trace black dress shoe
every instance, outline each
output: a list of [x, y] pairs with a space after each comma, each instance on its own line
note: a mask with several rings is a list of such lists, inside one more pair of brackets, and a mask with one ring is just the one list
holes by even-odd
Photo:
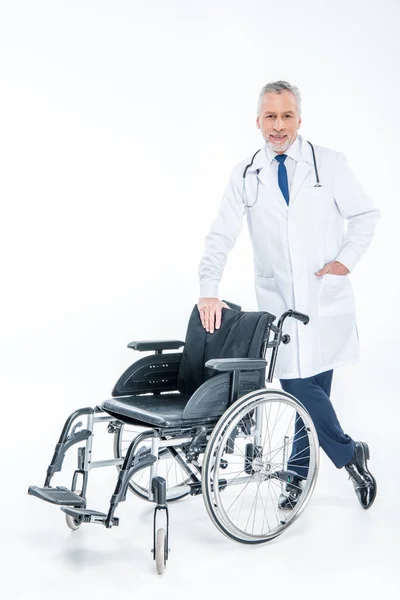
[[368, 509], [372, 504], [376, 497], [377, 487], [376, 481], [368, 469], [367, 465], [367, 461], [370, 457], [369, 449], [367, 444], [363, 442], [356, 442], [353, 458], [345, 467], [353, 484], [356, 494], [361, 505], [364, 509]]
[[301, 484], [302, 478], [300, 477], [294, 476], [292, 482], [286, 484], [286, 494], [280, 494], [278, 501], [278, 507], [283, 510], [293, 510], [295, 507], [299, 499], [302, 492]]

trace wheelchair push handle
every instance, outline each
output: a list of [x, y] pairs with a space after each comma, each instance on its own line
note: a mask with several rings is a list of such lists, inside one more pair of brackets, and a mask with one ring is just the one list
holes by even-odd
[[308, 324], [310, 319], [309, 316], [303, 313], [290, 309], [282, 314], [278, 321], [277, 326], [276, 324], [275, 328], [271, 328], [276, 331], [282, 331], [283, 324], [286, 318], [288, 317], [292, 317], [306, 325]]
[[303, 313], [297, 312], [298, 311], [289, 310], [289, 315], [287, 316], [290, 316], [298, 320], [304, 324], [307, 325], [309, 322], [309, 316]]
[[303, 313], [290, 309], [282, 314], [278, 321], [277, 325], [272, 325], [271, 329], [274, 333], [274, 340], [266, 344], [263, 348], [263, 355], [264, 359], [267, 348], [272, 348], [272, 352], [271, 356], [270, 365], [267, 381], [272, 383], [277, 358], [277, 354], [280, 343], [287, 344], [290, 342], [290, 336], [287, 334], [282, 334], [283, 323], [287, 317], [292, 317], [307, 325], [309, 322], [309, 316]]

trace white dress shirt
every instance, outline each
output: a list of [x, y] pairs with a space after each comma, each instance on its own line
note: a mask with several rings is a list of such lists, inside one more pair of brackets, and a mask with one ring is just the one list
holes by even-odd
[[[290, 201], [290, 196], [291, 186], [293, 179], [296, 165], [300, 157], [300, 142], [297, 135], [295, 140], [287, 150], [285, 153], [287, 157], [283, 164], [286, 166], [288, 179], [289, 191], [289, 203]], [[269, 148], [267, 144], [265, 144], [265, 150], [267, 157], [277, 181], [278, 181], [278, 174], [279, 162], [275, 158], [278, 154]]]

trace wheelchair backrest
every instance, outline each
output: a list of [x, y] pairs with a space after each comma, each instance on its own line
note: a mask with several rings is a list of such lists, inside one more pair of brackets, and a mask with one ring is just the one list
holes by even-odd
[[[178, 372], [178, 390], [185, 394], [193, 394], [205, 381], [218, 374], [218, 372], [205, 366], [206, 361], [215, 358], [259, 358], [262, 354], [263, 342], [269, 339], [270, 327], [276, 316], [266, 312], [252, 312], [223, 308], [220, 328], [209, 334], [202, 325], [197, 305], [195, 305], [190, 316], [183, 350]], [[260, 374], [260, 384], [256, 387], [265, 387], [265, 369]]]

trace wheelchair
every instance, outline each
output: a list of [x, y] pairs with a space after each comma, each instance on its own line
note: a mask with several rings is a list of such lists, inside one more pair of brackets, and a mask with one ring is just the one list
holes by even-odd
[[[120, 523], [115, 513], [119, 503], [125, 501], [129, 491], [146, 501], [154, 503], [152, 554], [158, 574], [164, 571], [169, 555], [169, 519], [168, 504], [191, 495], [202, 494], [207, 511], [214, 525], [228, 538], [244, 544], [261, 544], [276, 538], [292, 524], [306, 507], [315, 486], [319, 465], [319, 447], [317, 434], [310, 415], [297, 399], [282, 390], [265, 387], [272, 382], [279, 346], [290, 342], [290, 336], [282, 333], [285, 319], [291, 317], [307, 325], [309, 316], [289, 309], [274, 323], [276, 317], [268, 312], [244, 312], [238, 305], [225, 301], [229, 308], [222, 308], [221, 326], [211, 334], [203, 328], [197, 306], [192, 309], [185, 340], [133, 341], [127, 347], [140, 352], [153, 352], [130, 365], [116, 382], [111, 398], [94, 407], [80, 408], [70, 415], [64, 425], [42, 487], [30, 486], [27, 493], [60, 507], [70, 528], [75, 531], [84, 524], [95, 523], [110, 528]], [[107, 513], [87, 508], [86, 495], [90, 469], [115, 465], [119, 471]], [[106, 422], [108, 431], [114, 438], [114, 459], [92, 461], [94, 425]], [[77, 464], [70, 487], [51, 486], [52, 476], [61, 471], [66, 452], [77, 443]], [[302, 489], [297, 501], [288, 511], [279, 500], [287, 498], [295, 487]], [[266, 355], [269, 348], [271, 353], [268, 375]], [[81, 417], [86, 417], [86, 427], [82, 426]]]

